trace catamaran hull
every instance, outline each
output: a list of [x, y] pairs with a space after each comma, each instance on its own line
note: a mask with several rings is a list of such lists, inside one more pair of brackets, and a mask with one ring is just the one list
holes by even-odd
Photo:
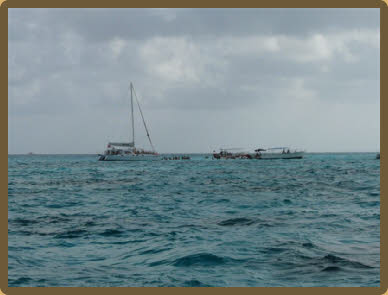
[[99, 161], [148, 161], [161, 160], [162, 158], [160, 156], [156, 155], [99, 155]]
[[288, 153], [290, 154], [284, 153], [286, 154], [278, 153], [262, 153], [259, 159], [302, 159], [304, 155], [304, 152], [296, 152], [294, 153]]

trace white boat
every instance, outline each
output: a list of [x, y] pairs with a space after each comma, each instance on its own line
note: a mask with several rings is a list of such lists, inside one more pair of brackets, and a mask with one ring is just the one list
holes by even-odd
[[255, 150], [255, 154], [253, 156], [254, 158], [261, 159], [302, 159], [304, 155], [304, 151], [294, 150], [289, 149], [291, 148], [285, 147], [275, 147], [277, 148], [259, 149]]
[[[128, 142], [109, 142], [106, 149], [103, 154], [99, 154], [99, 161], [145, 161], [160, 160], [161, 158], [159, 154], [155, 150], [151, 140], [147, 126], [145, 122], [143, 114], [132, 83], [130, 83], [131, 103], [131, 113], [132, 135], [132, 141]], [[136, 148], [135, 143], [134, 113], [133, 105], [133, 101], [134, 95], [142, 118], [146, 133], [152, 149], [152, 151], [148, 151], [140, 148]]]

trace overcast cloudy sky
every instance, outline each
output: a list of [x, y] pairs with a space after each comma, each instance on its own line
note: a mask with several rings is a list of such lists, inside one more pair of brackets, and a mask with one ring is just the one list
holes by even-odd
[[[326, 151], [378, 151], [380, 143], [380, 9], [9, 9], [8, 83], [9, 103], [9, 129], [8, 142], [9, 153], [102, 153], [108, 141], [128, 141], [130, 136], [129, 101], [128, 91], [129, 81], [133, 81], [154, 143], [158, 152], [210, 152], [221, 147], [253, 147], [292, 146], [313, 152]], [[144, 129], [136, 111], [136, 129], [137, 145], [148, 147]]]

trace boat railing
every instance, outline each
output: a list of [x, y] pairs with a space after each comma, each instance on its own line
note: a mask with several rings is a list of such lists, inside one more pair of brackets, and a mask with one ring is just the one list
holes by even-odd
[[282, 147], [277, 147], [275, 148], [268, 148], [264, 150], [266, 151], [259, 151], [262, 153], [299, 153], [304, 152], [303, 150], [294, 148]]

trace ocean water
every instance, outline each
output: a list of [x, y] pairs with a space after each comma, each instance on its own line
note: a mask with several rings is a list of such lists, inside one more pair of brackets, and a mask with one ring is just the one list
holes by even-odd
[[380, 286], [380, 161], [371, 153], [355, 154], [307, 154], [303, 160], [208, 160], [202, 155], [194, 155], [190, 161], [120, 162], [98, 162], [96, 155], [8, 156], [8, 286], [285, 286]]

